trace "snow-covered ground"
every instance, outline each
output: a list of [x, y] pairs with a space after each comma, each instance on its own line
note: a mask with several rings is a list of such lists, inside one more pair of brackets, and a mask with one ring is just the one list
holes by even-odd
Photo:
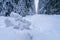
[[[27, 30], [25, 30], [26, 28], [24, 27], [25, 28], [24, 30], [18, 30], [18, 29], [17, 30], [13, 28], [16, 24], [18, 24], [19, 22], [17, 22], [15, 21], [15, 18], [12, 18], [12, 17], [0, 17], [0, 40], [60, 40], [60, 15], [38, 15], [38, 14], [32, 16], [26, 16], [26, 17], [24, 17], [23, 19], [26, 19], [27, 21], [31, 22], [31, 25], [29, 26], [30, 27], [30, 30], [27, 29]], [[6, 20], [8, 21], [7, 23], [8, 23], [8, 26], [7, 26], [7, 24], [6, 24]], [[7, 20], [10, 20], [10, 21]], [[11, 23], [9, 24], [9, 23]], [[11, 21], [11, 22], [10, 22]], [[7, 26], [7, 27], [6, 26]], [[9, 27], [8, 27], [9, 26]]]
[[[35, 15], [30, 17], [30, 16], [29, 17], [26, 17], [27, 20], [31, 21], [32, 24], [31, 27], [34, 27], [32, 28], [32, 32], [34, 36], [34, 40], [60, 40], [60, 15], [37, 15], [38, 14]], [[33, 26], [32, 26], [33, 25]]]

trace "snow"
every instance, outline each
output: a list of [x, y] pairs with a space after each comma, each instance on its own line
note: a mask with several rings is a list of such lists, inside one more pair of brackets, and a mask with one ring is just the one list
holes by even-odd
[[[32, 16], [27, 16], [21, 19], [24, 21], [21, 23], [20, 22], [22, 21], [20, 19], [16, 21], [17, 20], [13, 17], [5, 17], [1, 16], [0, 19], [0, 40], [60, 40], [60, 15], [40, 15], [36, 14]], [[13, 28], [16, 26], [17, 28], [17, 24], [19, 27], [21, 27], [17, 30]], [[30, 29], [29, 31], [26, 26], [26, 28], [25, 27], [22, 25], [26, 25], [27, 26], [28, 23], [28, 29], [30, 27]], [[19, 30], [22, 26], [23, 27], [24, 30], [20, 30]], [[7, 28], [6, 25], [8, 24], [9, 24]], [[23, 26], [18, 25], [20, 23], [21, 25]], [[28, 30], [26, 30], [24, 29], [27, 29]], [[31, 21], [31, 25], [30, 23]], [[19, 21], [19, 20], [20, 20], [21, 21]]]
[[10, 17], [18, 18], [22, 19], [22, 16], [17, 13], [13, 12], [11, 12]]
[[36, 14], [36, 15], [29, 17], [31, 16], [26, 17], [25, 19], [30, 21], [32, 23], [31, 28], [32, 26], [32, 32], [31, 32], [34, 37], [33, 40], [60, 40], [60, 30], [59, 32], [60, 28], [60, 15], [40, 15]]
[[30, 40], [29, 36], [27, 32], [17, 32], [10, 28], [11, 29], [3, 28], [1, 29], [0, 30], [0, 40]]

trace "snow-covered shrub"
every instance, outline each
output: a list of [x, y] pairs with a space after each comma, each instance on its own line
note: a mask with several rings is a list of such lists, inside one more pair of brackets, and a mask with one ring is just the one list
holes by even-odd
[[[32, 24], [28, 21], [27, 20], [23, 19], [23, 17], [18, 14], [18, 13], [11, 12], [10, 17], [9, 17], [10, 19], [7, 19], [5, 20], [6, 25], [9, 27], [9, 26], [12, 26], [14, 29], [20, 29], [20, 30], [28, 29], [29, 31], [30, 27], [29, 27]], [[12, 19], [12, 18], [14, 18]], [[15, 19], [13, 20], [13, 19]]]

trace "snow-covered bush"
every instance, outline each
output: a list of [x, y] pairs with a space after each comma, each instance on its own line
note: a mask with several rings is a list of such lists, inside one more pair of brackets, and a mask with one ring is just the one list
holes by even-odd
[[28, 21], [24, 19], [22, 18], [24, 17], [22, 17], [17, 13], [12, 12], [10, 15], [11, 16], [6, 19], [5, 20], [6, 27], [10, 27], [11, 25], [14, 29], [25, 30], [23, 29], [28, 29], [29, 31], [31, 23]]

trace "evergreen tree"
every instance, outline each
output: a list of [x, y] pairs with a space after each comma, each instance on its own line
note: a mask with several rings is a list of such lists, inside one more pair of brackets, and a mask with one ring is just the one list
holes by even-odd
[[12, 11], [16, 12], [17, 13], [18, 13], [23, 16], [30, 15], [34, 14], [35, 11], [34, 0], [2, 0], [0, 3], [0, 9], [1, 15], [9, 16]]
[[46, 14], [60, 14], [60, 0], [49, 0], [49, 2], [47, 3], [45, 7], [46, 11]]

